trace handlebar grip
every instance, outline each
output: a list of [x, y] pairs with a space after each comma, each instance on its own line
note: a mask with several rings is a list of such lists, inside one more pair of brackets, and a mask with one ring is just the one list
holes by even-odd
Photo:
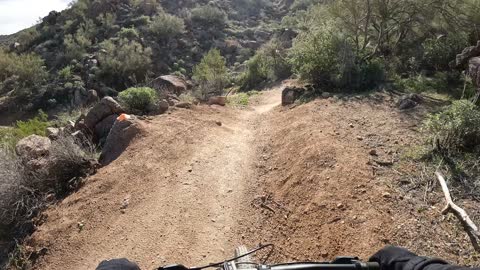
[[376, 262], [365, 262], [367, 263], [362, 263], [362, 270], [380, 270], [380, 264]]

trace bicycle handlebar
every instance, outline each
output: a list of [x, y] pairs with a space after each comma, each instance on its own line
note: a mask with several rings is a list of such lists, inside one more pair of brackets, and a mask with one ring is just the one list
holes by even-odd
[[[380, 266], [379, 263], [373, 262], [362, 262], [357, 259], [359, 258], [351, 257], [340, 257], [331, 262], [323, 263], [291, 263], [271, 265], [257, 265], [251, 268], [258, 270], [380, 270]], [[171, 265], [173, 266], [160, 267], [159, 270], [191, 270], [197, 268], [188, 268], [182, 265]], [[234, 266], [229, 267], [229, 264], [237, 264], [233, 262], [227, 262], [222, 266], [218, 265], [225, 270], [235, 270], [238, 269]]]

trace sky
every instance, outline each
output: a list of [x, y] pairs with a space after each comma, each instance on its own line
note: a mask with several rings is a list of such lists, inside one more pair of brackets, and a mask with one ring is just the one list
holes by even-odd
[[66, 8], [72, 0], [0, 0], [0, 35], [12, 34], [24, 29], [32, 26], [38, 22], [39, 18], [43, 18], [52, 10], [60, 11]]

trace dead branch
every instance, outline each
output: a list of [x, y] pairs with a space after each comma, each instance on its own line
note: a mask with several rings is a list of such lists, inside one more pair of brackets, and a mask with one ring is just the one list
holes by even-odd
[[472, 220], [468, 215], [465, 210], [460, 207], [453, 202], [449, 189], [444, 176], [438, 171], [435, 173], [444, 193], [447, 204], [445, 208], [442, 210], [442, 214], [446, 214], [450, 212], [452, 213], [459, 219], [471, 240], [472, 244], [477, 252], [480, 252], [480, 246], [478, 243], [478, 238], [480, 238], [480, 233], [478, 228]]

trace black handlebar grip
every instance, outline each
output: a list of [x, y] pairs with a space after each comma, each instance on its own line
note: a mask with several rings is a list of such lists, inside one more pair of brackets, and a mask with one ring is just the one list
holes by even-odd
[[362, 270], [380, 270], [380, 264], [376, 262], [367, 262], [365, 263], [361, 263], [362, 265]]

